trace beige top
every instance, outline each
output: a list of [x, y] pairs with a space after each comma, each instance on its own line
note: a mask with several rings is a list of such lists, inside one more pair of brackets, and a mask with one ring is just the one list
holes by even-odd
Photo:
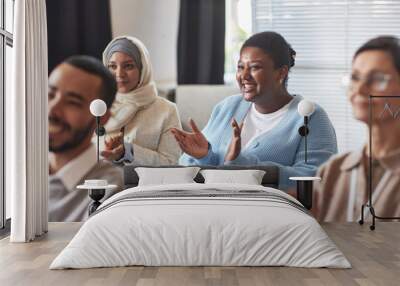
[[[354, 221], [358, 221], [361, 213], [361, 206], [368, 201], [368, 184], [367, 175], [368, 158], [365, 153], [365, 147], [363, 150], [342, 154], [334, 157], [321, 166], [317, 174], [323, 180], [314, 184], [314, 198], [313, 211], [319, 221], [333, 221], [337, 222]], [[376, 215], [384, 217], [400, 216], [400, 149], [379, 160], [373, 160], [372, 183], [372, 200]], [[370, 219], [369, 211], [366, 207], [365, 214], [365, 219]]]
[[[135, 115], [125, 127], [125, 132], [124, 141], [133, 145], [134, 160], [133, 163], [147, 165], [176, 165], [181, 154], [180, 148], [170, 130], [172, 128], [177, 128], [181, 129], [181, 123], [179, 118], [177, 109], [175, 104], [161, 97], [157, 97], [150, 105], [137, 111]], [[105, 133], [108, 136], [116, 135], [119, 131]], [[100, 149], [105, 148], [103, 145]]]

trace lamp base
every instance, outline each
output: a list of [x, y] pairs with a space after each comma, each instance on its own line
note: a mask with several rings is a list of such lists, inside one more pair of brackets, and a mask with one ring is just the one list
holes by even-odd
[[89, 216], [97, 210], [97, 209], [101, 204], [100, 200], [104, 197], [105, 193], [105, 189], [89, 189], [89, 196], [93, 201], [89, 206], [88, 210], [89, 214]]
[[313, 181], [320, 180], [322, 179], [319, 177], [290, 177], [289, 179], [297, 182], [297, 199], [302, 203], [305, 208], [309, 210], [312, 208], [313, 196]]
[[309, 210], [312, 208], [313, 192], [313, 182], [311, 181], [297, 181], [297, 199], [303, 204], [305, 208]]

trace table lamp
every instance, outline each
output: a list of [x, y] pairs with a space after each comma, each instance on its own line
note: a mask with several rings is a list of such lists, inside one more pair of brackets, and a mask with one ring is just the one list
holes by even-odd
[[[104, 197], [106, 189], [117, 187], [113, 185], [108, 185], [107, 180], [94, 179], [92, 180], [85, 180], [85, 184], [77, 186], [78, 189], [87, 189], [89, 193], [89, 197], [94, 201], [89, 205], [89, 215], [95, 212], [100, 204], [100, 200]], [[97, 136], [97, 163], [99, 163], [99, 137], [105, 135], [105, 129], [100, 123], [100, 118], [106, 113], [107, 109], [106, 103], [100, 99], [96, 99], [91, 102], [90, 107], [90, 111], [92, 115], [96, 117], [96, 128], [95, 132]]]
[[[308, 209], [312, 209], [313, 191], [312, 193], [313, 187], [313, 181], [322, 179], [318, 177], [289, 177], [290, 180], [296, 181], [297, 185], [297, 199]], [[306, 100], [302, 100], [298, 105], [298, 112], [304, 119], [304, 125], [300, 127], [298, 131], [301, 136], [305, 139], [304, 149], [305, 155], [305, 163], [307, 163], [307, 136], [310, 131], [308, 127], [309, 118], [315, 110], [315, 105], [313, 102]]]

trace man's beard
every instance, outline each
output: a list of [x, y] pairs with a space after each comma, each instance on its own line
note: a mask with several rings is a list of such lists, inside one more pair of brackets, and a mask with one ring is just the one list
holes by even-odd
[[[52, 141], [49, 137], [49, 151], [55, 153], [60, 153], [68, 151], [73, 149], [77, 147], [86, 139], [88, 135], [92, 133], [93, 126], [94, 120], [88, 124], [88, 125], [83, 128], [78, 129], [74, 130], [67, 124], [63, 122], [61, 122], [72, 134], [71, 139], [63, 144], [59, 146], [54, 146], [52, 145]], [[49, 118], [49, 122], [51, 120], [60, 122], [61, 121], [55, 118]]]

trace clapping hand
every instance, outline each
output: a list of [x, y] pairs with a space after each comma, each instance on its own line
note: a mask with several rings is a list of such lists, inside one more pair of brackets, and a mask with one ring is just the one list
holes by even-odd
[[124, 145], [124, 127], [122, 127], [120, 131], [117, 135], [113, 136], [111, 136], [105, 139], [105, 150], [101, 152], [101, 155], [108, 160], [112, 161], [121, 159], [125, 152]]
[[191, 125], [192, 132], [188, 132], [174, 128], [170, 129], [183, 152], [189, 155], [198, 159], [205, 157], [208, 153], [208, 141], [202, 133], [198, 128], [194, 121], [191, 118], [189, 121], [190, 127]]
[[225, 162], [234, 160], [237, 158], [241, 151], [241, 133], [243, 125], [243, 122], [239, 125], [235, 119], [232, 119], [232, 121], [231, 125], [233, 129], [233, 134], [231, 142], [227, 152], [225, 156]]

